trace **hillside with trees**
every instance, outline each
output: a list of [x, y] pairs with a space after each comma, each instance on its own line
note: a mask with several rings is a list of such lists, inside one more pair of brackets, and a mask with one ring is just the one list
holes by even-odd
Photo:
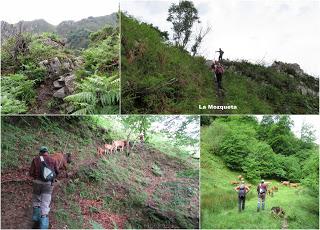
[[[246, 116], [235, 116], [231, 117], [221, 117], [217, 118], [203, 117], [201, 131], [201, 228], [251, 228], [260, 229], [264, 228], [275, 229], [283, 228], [298, 229], [317, 229], [319, 225], [319, 204], [318, 200], [319, 186], [319, 146], [315, 142], [314, 128], [307, 124], [303, 124], [299, 138], [291, 130], [293, 123], [289, 116], [264, 116], [260, 122], [254, 117]], [[268, 187], [270, 191], [274, 185], [279, 189], [267, 195], [266, 200], [266, 211], [257, 212], [257, 196], [256, 187], [262, 178], [269, 183]], [[242, 175], [246, 184], [251, 186], [246, 199], [246, 207], [243, 212], [238, 213], [237, 201], [238, 195], [234, 190], [234, 184], [239, 183], [238, 175]], [[273, 216], [271, 210], [274, 206], [284, 209], [285, 215], [281, 216]], [[290, 185], [286, 186], [280, 181], [289, 181]]]
[[[57, 114], [61, 113], [78, 114], [109, 114], [118, 113], [119, 109], [119, 76], [118, 72], [119, 60], [119, 27], [106, 25], [102, 21], [96, 25], [96, 31], [85, 34], [77, 33], [77, 35], [83, 39], [88, 41], [85, 49], [68, 45], [72, 40], [66, 39], [65, 34], [61, 36], [55, 32], [41, 32], [46, 30], [37, 31], [35, 28], [40, 28], [31, 24], [25, 27], [30, 29], [23, 30], [13, 33], [3, 41], [1, 48], [1, 62], [2, 82], [1, 101], [2, 113], [7, 114], [32, 113], [35, 114]], [[76, 28], [82, 28], [80, 23], [79, 27], [70, 22]], [[92, 17], [91, 21], [95, 21]]]
[[[63, 117], [53, 116], [40, 116], [36, 117], [24, 116], [6, 116], [1, 119], [1, 153], [1, 204], [3, 208], [1, 214], [1, 228], [31, 229], [33, 225], [31, 220], [32, 212], [32, 178], [27, 175], [33, 158], [38, 155], [40, 146], [45, 145], [49, 148], [50, 155], [56, 152], [71, 153], [71, 163], [67, 165], [67, 170], [61, 169], [54, 186], [49, 220], [50, 228], [55, 229], [93, 229], [97, 228], [111, 229], [136, 228], [134, 229], [198, 228], [199, 222], [199, 158], [194, 156], [194, 152], [198, 152], [199, 127], [199, 117], [169, 116], [165, 117], [151, 116], [67, 116]], [[130, 144], [130, 148], [116, 150], [112, 153], [107, 152], [99, 155], [96, 148], [104, 148], [105, 143], [111, 144], [113, 140], [127, 140]], [[144, 142], [140, 141], [138, 137], [140, 133], [144, 133]]]
[[[122, 112], [127, 114], [131, 113], [192, 114], [209, 114], [213, 113], [234, 114], [317, 114], [319, 110], [319, 79], [304, 72], [298, 64], [275, 61], [270, 67], [261, 62], [251, 63], [245, 60], [233, 60], [223, 59], [221, 63], [225, 69], [222, 82], [223, 90], [219, 90], [211, 69], [212, 61], [200, 55], [198, 51], [206, 34], [214, 31], [214, 26], [200, 29], [197, 33], [193, 28], [200, 23], [201, 16], [191, 1], [180, 1], [179, 4], [172, 4], [168, 11], [167, 21], [172, 24], [172, 31], [161, 31], [157, 26], [141, 21], [130, 15], [130, 9], [121, 16], [122, 31], [121, 46], [122, 74]], [[216, 106], [221, 108], [207, 108]]]

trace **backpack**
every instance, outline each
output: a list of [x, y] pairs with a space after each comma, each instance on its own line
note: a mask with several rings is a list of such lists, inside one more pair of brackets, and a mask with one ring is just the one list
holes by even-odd
[[242, 184], [239, 189], [239, 190], [238, 194], [239, 198], [245, 198], [246, 194], [246, 190], [244, 185], [243, 187]]
[[215, 69], [215, 73], [218, 74], [223, 74], [224, 73], [224, 69], [221, 65], [217, 65]]
[[40, 166], [40, 172], [42, 181], [47, 182], [51, 182], [49, 181], [53, 182], [56, 176], [56, 174], [54, 170], [49, 167], [48, 166], [45, 161], [43, 157], [44, 156], [40, 156], [41, 163]]

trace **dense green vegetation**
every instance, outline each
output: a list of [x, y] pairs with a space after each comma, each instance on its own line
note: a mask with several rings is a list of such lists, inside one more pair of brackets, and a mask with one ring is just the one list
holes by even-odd
[[[318, 96], [319, 83], [317, 79], [306, 74], [302, 75], [289, 66], [280, 71], [273, 67], [269, 67], [259, 64], [252, 64], [246, 61], [231, 61], [225, 60], [221, 63], [225, 66], [226, 71], [223, 77], [223, 84], [224, 92], [221, 96], [218, 91], [210, 67], [209, 61], [200, 56], [194, 56], [173, 41], [168, 40], [168, 33], [160, 31], [156, 26], [139, 21], [131, 16], [122, 14], [122, 35], [121, 42], [122, 48], [121, 52], [122, 64], [122, 112], [127, 113], [165, 113], [186, 113], [197, 114], [202, 113], [267, 114], [317, 114], [319, 109]], [[237, 110], [227, 110], [199, 109], [199, 105], [232, 105], [237, 106]]]
[[160, 31], [151, 25], [141, 22], [129, 16], [122, 14], [122, 34], [121, 43], [122, 47], [121, 51], [122, 55], [122, 113], [199, 113], [198, 108], [198, 104], [206, 104], [215, 103], [216, 99], [213, 87], [213, 82], [210, 71], [205, 66], [205, 59], [201, 57], [192, 57], [185, 51], [181, 51], [181, 49], [172, 45], [165, 39], [165, 35]]
[[[53, 228], [82, 228], [89, 229], [99, 226], [106, 229], [117, 228], [159, 228], [198, 228], [199, 221], [198, 217], [199, 209], [198, 199], [199, 193], [198, 177], [199, 173], [199, 160], [189, 157], [193, 150], [186, 148], [197, 139], [194, 135], [195, 131], [188, 128], [190, 124], [198, 125], [198, 117], [182, 118], [162, 117], [150, 116], [146, 117], [134, 116], [125, 117], [113, 116], [75, 116], [57, 117], [3, 116], [1, 122], [2, 182], [6, 184], [2, 188], [1, 205], [9, 208], [2, 212], [1, 228], [31, 228], [22, 221], [12, 222], [12, 218], [21, 219], [29, 209], [32, 193], [31, 183], [25, 174], [21, 175], [19, 169], [27, 170], [33, 157], [37, 155], [39, 146], [44, 145], [48, 146], [50, 153], [58, 151], [70, 152], [72, 156], [72, 162], [67, 171], [62, 170], [58, 178], [52, 202], [50, 214], [50, 222]], [[119, 152], [98, 158], [96, 151], [97, 147], [116, 140], [129, 138], [134, 144], [132, 151]], [[147, 139], [144, 145], [139, 144], [137, 135], [141, 132], [145, 133]], [[154, 127], [162, 123], [162, 131]], [[177, 132], [170, 131], [173, 126], [177, 128]], [[17, 182], [15, 175], [20, 175]], [[19, 191], [24, 191], [23, 196]], [[69, 175], [66, 179], [65, 173]]]
[[[7, 39], [2, 43], [1, 52], [1, 66], [3, 86], [1, 93], [1, 101], [2, 113], [16, 114], [19, 113], [64, 113], [87, 114], [111, 114], [118, 113], [119, 107], [119, 94], [120, 80], [118, 72], [119, 52], [119, 28], [106, 26], [95, 32], [90, 33], [87, 49], [71, 49], [66, 46], [63, 38], [55, 33], [41, 33], [39, 34], [23, 33], [15, 35]], [[54, 96], [57, 91], [63, 89], [61, 96]], [[65, 78], [71, 75], [70, 80], [66, 81]], [[57, 81], [61, 81], [58, 86], [54, 86]]]
[[73, 110], [75, 114], [113, 114], [118, 113], [119, 107], [119, 93], [120, 81], [118, 65], [119, 47], [119, 35], [118, 28], [106, 27], [105, 28], [90, 35], [90, 47], [83, 52], [84, 64], [81, 68], [78, 69], [78, 74], [79, 82], [77, 86], [75, 94], [66, 97], [65, 100], [73, 106]]
[[[319, 208], [318, 196], [319, 188], [318, 176], [319, 172], [318, 146], [314, 142], [314, 135], [310, 126], [304, 125], [301, 132], [302, 138], [297, 138], [290, 129], [292, 122], [288, 116], [271, 117], [265, 115], [260, 123], [253, 117], [245, 116], [223, 117], [216, 118], [206, 117], [202, 118], [201, 139], [201, 218], [202, 228], [281, 228], [284, 219], [273, 217], [270, 211], [271, 207], [280, 207], [285, 210], [289, 228], [318, 228]], [[267, 196], [266, 204], [267, 210], [261, 213], [256, 212], [257, 199], [256, 194], [256, 185], [262, 177], [270, 182], [269, 188], [275, 185], [279, 187], [279, 191], [275, 193], [273, 197]], [[242, 213], [238, 213], [237, 200], [237, 194], [229, 181], [238, 181], [237, 175], [243, 175], [246, 182], [253, 185], [247, 197], [246, 210]], [[300, 182], [300, 188], [292, 188], [280, 185], [279, 180], [288, 180], [292, 182]]]

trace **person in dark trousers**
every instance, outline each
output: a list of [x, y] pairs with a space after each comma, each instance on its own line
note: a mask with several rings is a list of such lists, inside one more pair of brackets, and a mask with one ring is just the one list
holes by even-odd
[[243, 211], [245, 208], [245, 203], [246, 195], [250, 190], [248, 186], [246, 186], [244, 181], [241, 181], [241, 184], [235, 188], [235, 191], [239, 192], [238, 193], [238, 202], [239, 212]]
[[217, 60], [222, 61], [222, 59], [224, 52], [220, 47], [218, 51], [215, 52], [219, 52], [219, 59]]
[[53, 182], [51, 181], [46, 182], [42, 180], [41, 173], [41, 162], [43, 159], [48, 167], [55, 171], [56, 175], [59, 175], [58, 166], [55, 160], [49, 156], [48, 151], [48, 147], [42, 146], [39, 152], [39, 156], [35, 157], [32, 162], [29, 173], [33, 180], [33, 197], [32, 201], [33, 211], [32, 219], [35, 223], [39, 225], [40, 229], [48, 229], [49, 225], [49, 219], [48, 215], [50, 210], [50, 206], [51, 198], [53, 190]]
[[258, 213], [260, 210], [260, 205], [261, 203], [261, 207], [263, 211], [265, 207], [265, 201], [267, 190], [267, 184], [263, 181], [265, 180], [261, 180], [261, 182], [257, 187], [258, 198], [257, 211]]
[[211, 67], [216, 77], [217, 85], [218, 85], [218, 89], [223, 89], [222, 86], [222, 76], [224, 72], [224, 68], [223, 67], [220, 63], [221, 62], [215, 61], [214, 61]]

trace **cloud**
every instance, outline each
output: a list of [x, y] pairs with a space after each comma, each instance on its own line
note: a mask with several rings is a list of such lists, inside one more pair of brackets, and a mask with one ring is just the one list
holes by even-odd
[[88, 1], [74, 0], [57, 0], [53, 1], [33, 0], [28, 0], [24, 1], [18, 0], [11, 0], [5, 1], [5, 0], [1, 2], [1, 19], [10, 23], [16, 23], [22, 20], [29, 21], [37, 19], [44, 19], [48, 22], [52, 24], [56, 25], [65, 20], [78, 20], [92, 16], [102, 16], [110, 14], [118, 11], [119, 1], [93, 0]]

